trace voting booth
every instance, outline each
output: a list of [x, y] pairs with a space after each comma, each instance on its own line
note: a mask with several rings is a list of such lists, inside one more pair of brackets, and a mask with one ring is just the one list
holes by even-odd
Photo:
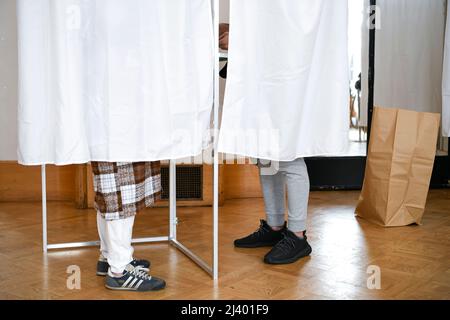
[[[127, 162], [170, 160], [170, 228], [168, 236], [133, 239], [134, 243], [169, 241], [216, 279], [218, 275], [218, 169], [217, 136], [210, 133], [218, 130], [218, 71], [219, 53], [217, 45], [219, 2], [209, 0], [143, 1], [19, 0], [17, 4], [19, 53], [18, 162], [24, 165], [41, 165], [42, 185], [43, 250], [99, 245], [97, 241], [50, 244], [47, 240], [46, 164], [62, 165], [86, 163], [90, 161]], [[177, 240], [176, 163], [178, 159], [199, 155], [212, 145], [214, 170], [213, 237], [213, 255], [211, 266]]]

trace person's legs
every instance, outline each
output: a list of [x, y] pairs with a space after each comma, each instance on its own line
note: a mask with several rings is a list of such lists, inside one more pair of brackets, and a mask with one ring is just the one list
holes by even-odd
[[[91, 162], [93, 173], [93, 182], [95, 194], [95, 206], [97, 213], [97, 225], [100, 241], [100, 256], [97, 265], [97, 275], [105, 276], [110, 266], [109, 260], [111, 259], [110, 255], [121, 251], [111, 247], [115, 244], [110, 241], [110, 237], [116, 236], [112, 231], [119, 232], [119, 235], [130, 233], [130, 240], [126, 237], [122, 240], [126, 242], [121, 246], [131, 247], [131, 234], [133, 224], [131, 220], [131, 226], [121, 221], [134, 216], [137, 212], [131, 208], [126, 212], [123, 199], [123, 187], [131, 185], [134, 180], [133, 169], [133, 163], [97, 162]], [[119, 225], [130, 227], [123, 231], [118, 228], [108, 232], [109, 226], [113, 220]], [[129, 254], [125, 251], [125, 255], [122, 259], [129, 260]]]
[[100, 213], [96, 219], [98, 219], [99, 233], [101, 240], [101, 249], [102, 255], [106, 255], [107, 261], [99, 261], [97, 265], [106, 265], [107, 267], [105, 274], [100, 274], [97, 267], [97, 274], [102, 275], [106, 275], [106, 281], [105, 285], [108, 289], [117, 290], [142, 291], [142, 292], [159, 290], [165, 288], [165, 281], [156, 277], [152, 277], [148, 275], [149, 262], [145, 260], [137, 260], [133, 259], [132, 234], [135, 216], [114, 220], [105, 220]]
[[130, 264], [133, 260], [133, 254], [134, 250], [131, 244], [133, 226], [135, 217], [132, 216], [127, 218], [118, 220], [105, 221], [106, 237], [106, 245], [108, 249], [108, 253], [107, 257], [111, 272], [114, 274], [122, 274], [128, 264]]
[[285, 214], [286, 188], [288, 197], [288, 227], [292, 232], [301, 234], [306, 228], [307, 210], [310, 186], [309, 177], [306, 164], [302, 157], [293, 161], [285, 162], [279, 162], [279, 171], [274, 175], [265, 175], [260, 167], [260, 177], [262, 189], [264, 197], [267, 220], [268, 224], [276, 230], [281, 229], [285, 221]]
[[278, 172], [274, 175], [266, 175], [262, 173], [262, 169], [260, 167], [260, 179], [265, 205], [265, 209], [267, 220], [268, 225], [274, 229], [278, 230], [282, 228], [285, 222], [285, 179], [284, 175], [280, 172]]
[[259, 161], [260, 178], [265, 204], [266, 217], [267, 221], [261, 220], [259, 229], [248, 236], [236, 240], [233, 244], [237, 247], [244, 248], [271, 247], [283, 239], [283, 232], [286, 228], [285, 219], [285, 183], [283, 174], [280, 171], [273, 175], [265, 173], [272, 170], [264, 170], [264, 165]]
[[288, 201], [288, 229], [300, 236], [306, 230], [307, 216], [307, 211], [310, 187], [309, 177], [306, 164], [303, 158], [300, 158], [294, 161], [282, 163], [280, 166], [285, 177], [287, 187]]
[[139, 210], [152, 205], [160, 193], [160, 178], [159, 163], [142, 162], [138, 163], [125, 163], [91, 162], [94, 176], [95, 206], [97, 213], [97, 223], [101, 246], [101, 254], [97, 266], [97, 275], [106, 275], [106, 288], [116, 290], [150, 291], [165, 288], [165, 281], [148, 275], [150, 263], [146, 260], [133, 260], [132, 233], [135, 216]]
[[295, 262], [301, 258], [310, 255], [312, 250], [309, 244], [305, 233], [306, 229], [307, 211], [310, 184], [306, 165], [304, 159], [300, 158], [293, 161], [287, 162], [279, 162], [280, 172], [284, 177], [287, 188], [288, 200], [288, 228], [283, 231], [283, 239], [276, 244], [272, 249], [264, 258], [264, 262], [270, 264], [287, 264]]
[[131, 244], [132, 238], [132, 231], [135, 217], [131, 216], [123, 219], [106, 221], [106, 244], [108, 248], [108, 262], [110, 266], [109, 270], [107, 274], [105, 286], [109, 289], [114, 290], [141, 291], [153, 291], [162, 289], [166, 286], [165, 281], [156, 277], [153, 277], [148, 274], [149, 269], [142, 266], [134, 264], [133, 255], [134, 250]]

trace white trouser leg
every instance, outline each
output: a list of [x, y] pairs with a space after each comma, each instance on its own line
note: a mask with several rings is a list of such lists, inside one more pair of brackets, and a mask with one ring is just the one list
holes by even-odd
[[108, 259], [108, 249], [106, 241], [107, 236], [106, 225], [106, 221], [98, 211], [97, 214], [97, 227], [100, 240], [100, 252], [102, 257], [106, 259]]
[[133, 260], [133, 256], [134, 250], [131, 244], [132, 238], [132, 233], [135, 216], [124, 219], [108, 221], [101, 217], [97, 217], [99, 233], [101, 241], [101, 249], [102, 254], [106, 254], [105, 258], [107, 258], [110, 268], [113, 273], [122, 273], [127, 265]]

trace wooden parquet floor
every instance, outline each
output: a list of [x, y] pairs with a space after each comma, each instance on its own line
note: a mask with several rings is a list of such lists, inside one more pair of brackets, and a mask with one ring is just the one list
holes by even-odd
[[[450, 190], [435, 190], [430, 192], [423, 225], [388, 229], [379, 227], [354, 217], [354, 209], [358, 196], [358, 192], [313, 192], [310, 196], [308, 237], [313, 249], [313, 255], [289, 266], [270, 266], [262, 264], [262, 258], [269, 249], [235, 249], [232, 240], [255, 230], [264, 214], [263, 199], [228, 200], [220, 212], [220, 280], [216, 283], [177, 249], [165, 243], [135, 246], [135, 256], [152, 260], [152, 274], [165, 278], [169, 285], [164, 291], [153, 293], [112, 292], [104, 288], [104, 279], [95, 275], [95, 266], [98, 253], [98, 248], [87, 248], [63, 251], [52, 251], [45, 255], [41, 252], [41, 203], [0, 203], [0, 295], [0, 299], [450, 299]], [[96, 240], [96, 214], [91, 210], [77, 210], [68, 202], [50, 202], [49, 207], [49, 242], [56, 242]], [[178, 239], [207, 260], [211, 262], [211, 208], [179, 208]], [[168, 209], [150, 209], [136, 218], [135, 237], [166, 235], [168, 226]], [[66, 284], [68, 275], [66, 271], [71, 264], [81, 268], [81, 290], [68, 290]], [[381, 271], [381, 290], [367, 289], [367, 268], [371, 265], [379, 266]]]

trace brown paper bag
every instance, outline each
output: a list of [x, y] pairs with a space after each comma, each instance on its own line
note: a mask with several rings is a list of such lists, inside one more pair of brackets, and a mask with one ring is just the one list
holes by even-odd
[[363, 189], [356, 210], [357, 216], [368, 220], [376, 224], [390, 227], [414, 224], [421, 224], [426, 202], [436, 153], [436, 148], [440, 123], [440, 114], [422, 113], [406, 110], [379, 108], [375, 108], [373, 118], [369, 148]]

